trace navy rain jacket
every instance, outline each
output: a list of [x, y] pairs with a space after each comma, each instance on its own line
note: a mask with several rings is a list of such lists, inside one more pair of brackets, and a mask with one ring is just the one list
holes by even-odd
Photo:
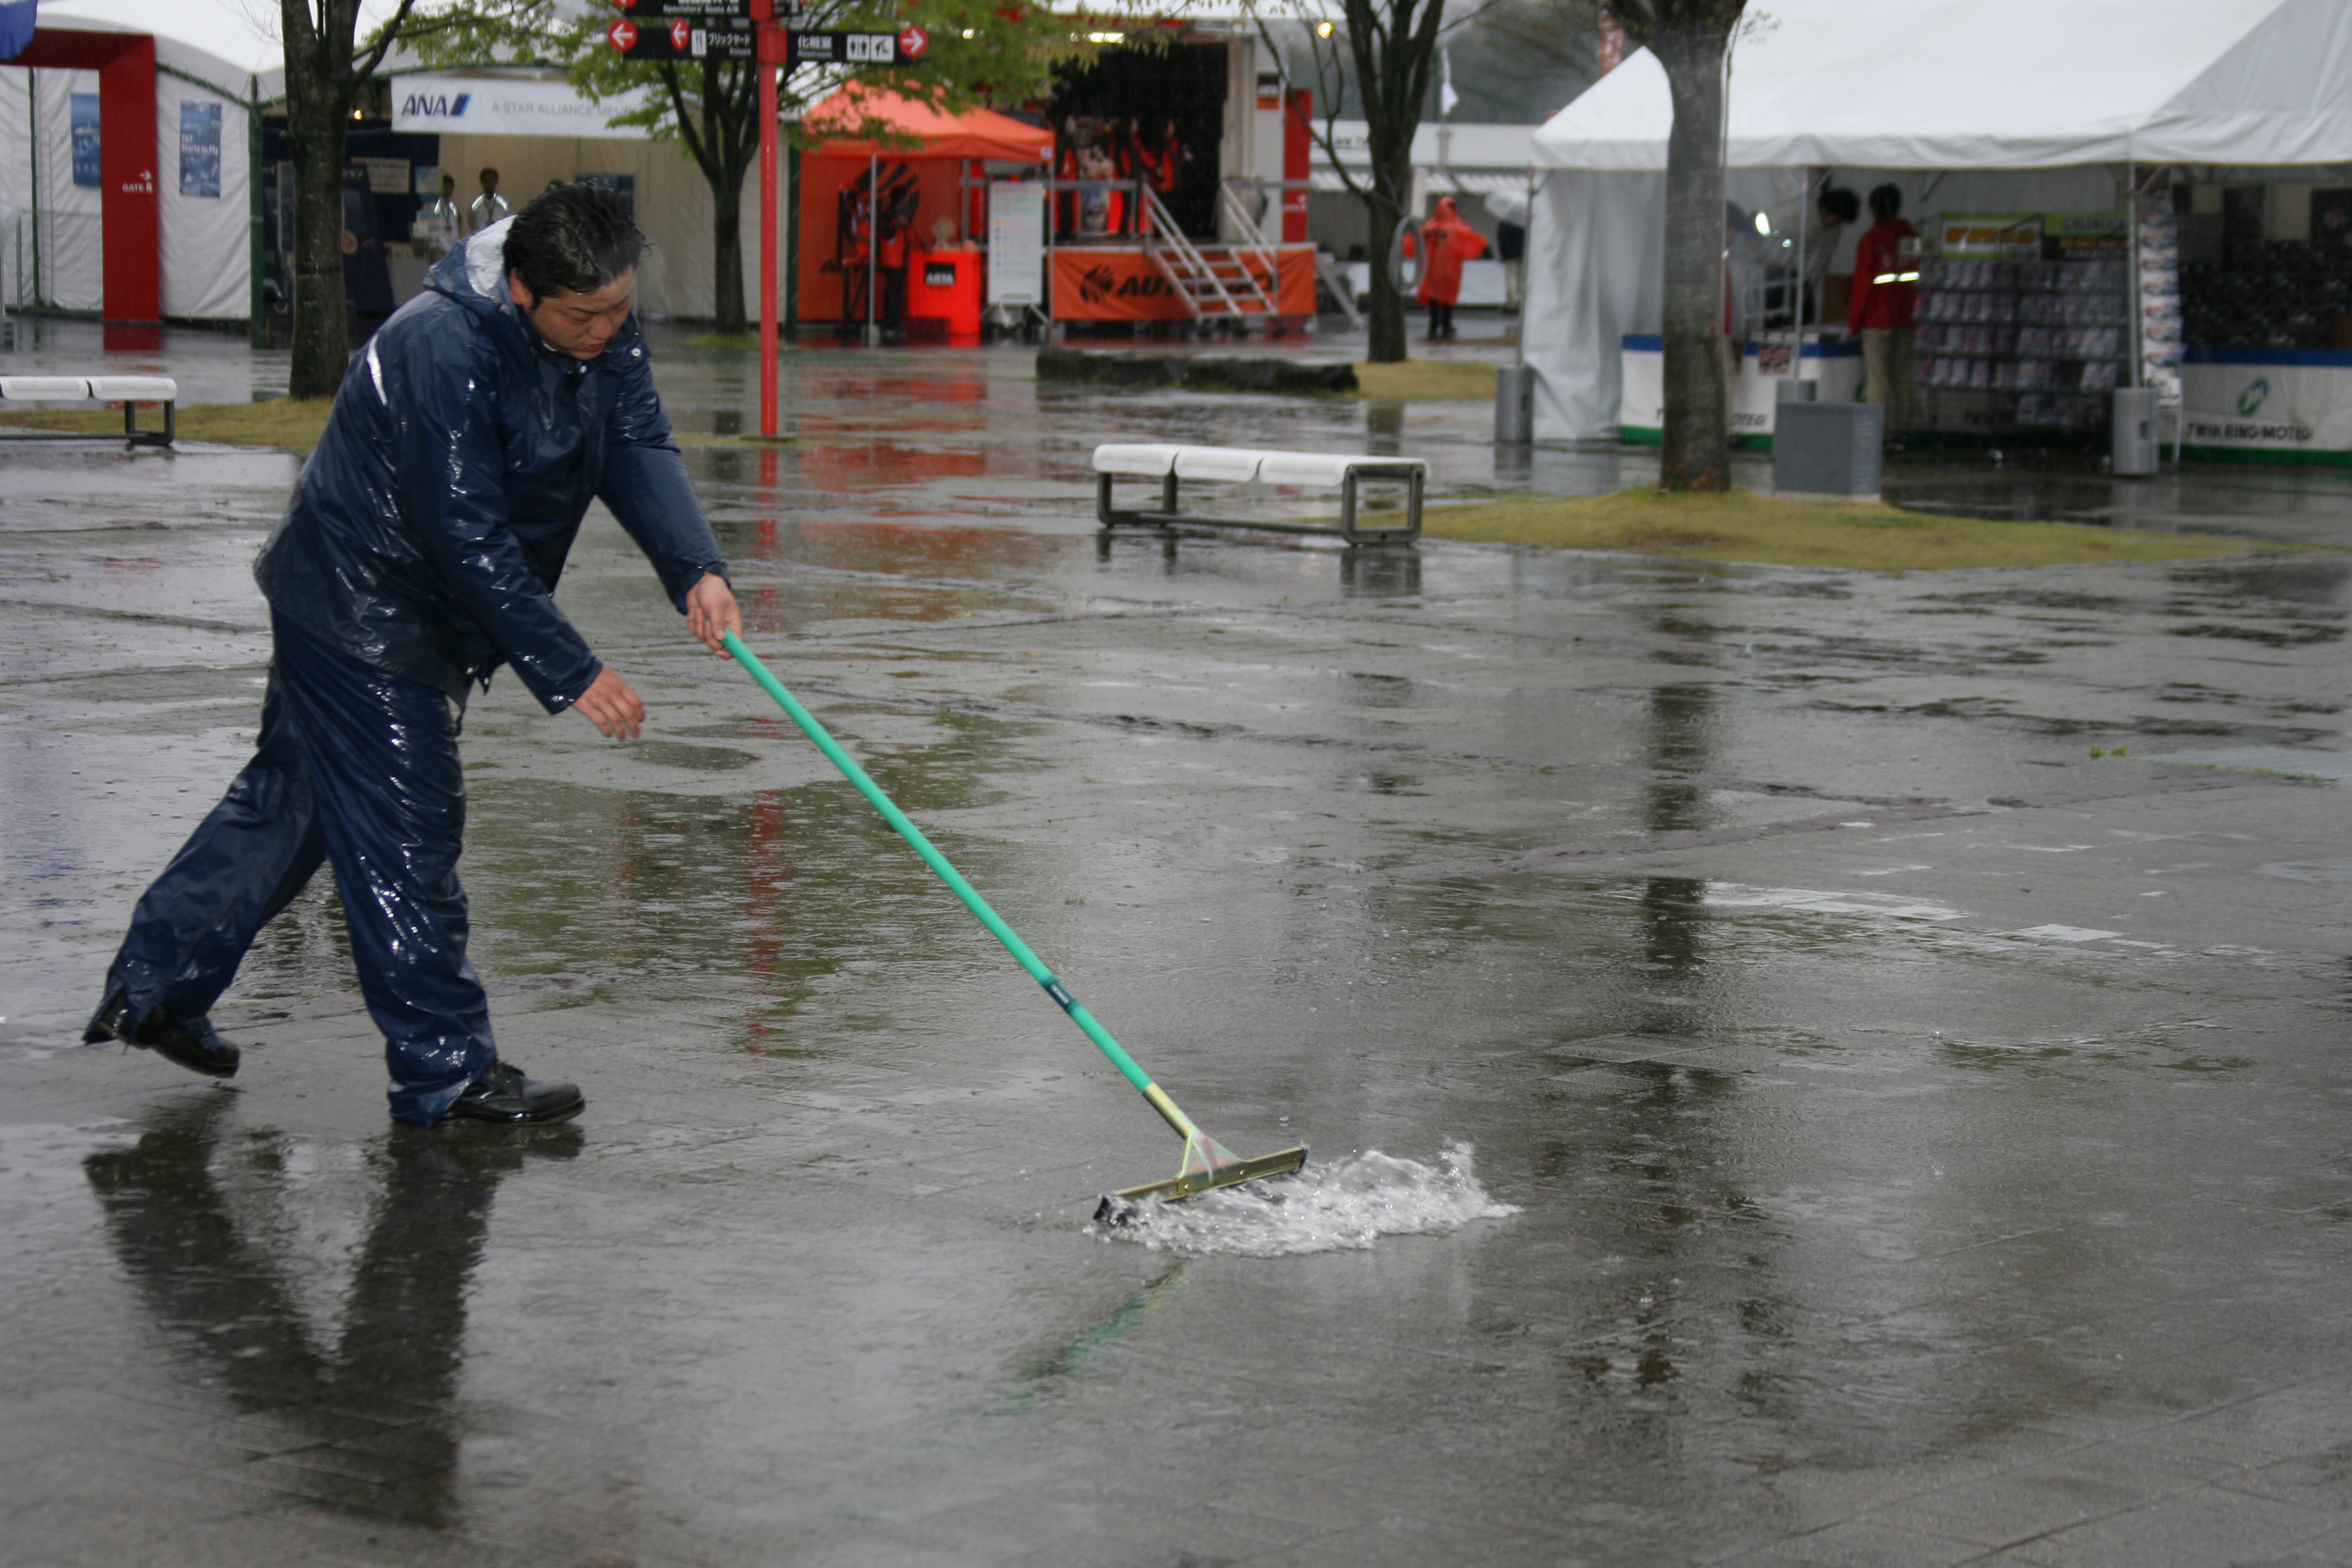
[[263, 546], [254, 574], [273, 609], [326, 644], [373, 667], [462, 699], [468, 683], [508, 663], [550, 712], [565, 710], [591, 686], [603, 666], [551, 597], [591, 499], [602, 499], [649, 559], [676, 606], [705, 572], [724, 574], [725, 562], [690, 485], [654, 385], [644, 335], [634, 313], [594, 361], [581, 361], [545, 346], [508, 297], [504, 221], [467, 239], [428, 272], [426, 290], [397, 310], [351, 364], [318, 447], [302, 468], [288, 510]]

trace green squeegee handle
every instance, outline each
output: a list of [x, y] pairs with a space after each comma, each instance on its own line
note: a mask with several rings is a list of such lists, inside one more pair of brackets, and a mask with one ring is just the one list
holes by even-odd
[[[1160, 1108], [1164, 1100], [1150, 1079], [971, 885], [752, 652], [731, 631], [723, 635], [724, 646], [786, 713], [1066, 1014], [1132, 1085]], [[1179, 1124], [1178, 1131], [1192, 1135], [1190, 1124]]]

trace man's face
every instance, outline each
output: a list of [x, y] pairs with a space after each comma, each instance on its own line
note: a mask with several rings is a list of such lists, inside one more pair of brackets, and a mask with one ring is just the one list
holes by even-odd
[[518, 272], [509, 271], [509, 293], [541, 339], [556, 351], [583, 361], [596, 359], [625, 321], [634, 305], [634, 268], [600, 289], [587, 294], [554, 291], [543, 296], [532, 296]]
[[485, 172], [479, 177], [482, 192], [486, 195], [494, 195], [498, 189], [499, 176], [493, 172]]

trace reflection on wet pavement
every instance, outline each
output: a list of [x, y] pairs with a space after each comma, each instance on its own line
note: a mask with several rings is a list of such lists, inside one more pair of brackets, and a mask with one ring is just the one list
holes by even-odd
[[[284, 1446], [248, 1458], [247, 1481], [270, 1476], [278, 1486], [359, 1515], [436, 1529], [456, 1522], [459, 1441], [457, 1409], [468, 1285], [482, 1254], [496, 1183], [530, 1157], [572, 1158], [579, 1149], [578, 1130], [433, 1138], [402, 1128], [367, 1159], [378, 1170], [350, 1171], [347, 1149], [316, 1147], [265, 1129], [225, 1129], [225, 1098], [172, 1102], [148, 1116], [135, 1144], [89, 1155], [83, 1163], [112, 1247], [151, 1318], [188, 1365], [188, 1381], [220, 1391], [239, 1417], [285, 1433]], [[341, 1321], [331, 1332], [306, 1311], [322, 1260], [298, 1245], [337, 1178], [380, 1178], [347, 1284], [327, 1294]]]
[[[2352, 570], [2330, 555], [1891, 577], [1449, 545], [1353, 552], [1286, 540], [1096, 538], [1086, 454], [1107, 437], [1412, 450], [1449, 496], [1634, 483], [1638, 454], [1491, 448], [1485, 409], [1038, 385], [1020, 352], [788, 355], [789, 443], [690, 447], [765, 658], [1202, 1124], [1244, 1152], [1308, 1142], [1318, 1176], [1462, 1156], [1499, 1211], [1350, 1249], [1250, 1258], [1259, 1215], [1165, 1254], [1088, 1235], [1094, 1194], [1173, 1172], [1174, 1141], [752, 685], [689, 646], [617, 528], [592, 518], [562, 600], [654, 709], [646, 742], [612, 747], [499, 681], [466, 716], [475, 947], [510, 1057], [588, 1088], [590, 1113], [557, 1142], [393, 1136], [331, 886], [317, 886], [264, 935], [221, 1016], [252, 1051], [229, 1087], [75, 1041], [129, 903], [241, 760], [268, 648], [246, 566], [294, 470], [268, 454], [12, 453], [0, 500], [0, 1245], [4, 1247], [0, 1529], [26, 1563], [2183, 1563], [2344, 1561], [2347, 1262], [2340, 775]], [[2149, 507], [2284, 538], [2347, 538], [2341, 480], [2261, 476], [2036, 479], [2050, 507]], [[682, 430], [723, 435], [750, 399], [743, 356], [674, 348], [661, 371]]]

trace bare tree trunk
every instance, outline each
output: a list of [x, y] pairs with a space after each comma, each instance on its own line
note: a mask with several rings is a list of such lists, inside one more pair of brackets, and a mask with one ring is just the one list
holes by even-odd
[[295, 184], [293, 338], [289, 392], [293, 398], [330, 396], [339, 388], [349, 356], [349, 331], [341, 241], [344, 231], [342, 190], [347, 110], [338, 115], [328, 104], [289, 119], [289, 144]]
[[346, 296], [342, 269], [342, 184], [346, 125], [354, 91], [352, 75], [358, 0], [280, 0], [290, 151], [296, 195], [294, 219], [294, 326], [289, 394], [296, 399], [332, 395], [341, 381], [349, 353]]
[[713, 293], [715, 329], [721, 333], [744, 331], [747, 320], [741, 236], [741, 203], [742, 183], [740, 170], [733, 179], [723, 176], [712, 182], [714, 258]]
[[356, 37], [360, 0], [279, 0], [291, 154], [296, 185], [294, 337], [289, 395], [296, 399], [331, 395], [340, 386], [349, 355], [347, 305], [342, 269], [343, 206], [342, 195], [346, 129], [354, 103], [408, 17], [414, 0], [401, 0], [362, 52]]
[[1666, 71], [1675, 116], [1668, 143], [1662, 299], [1664, 405], [1660, 486], [1662, 489], [1719, 492], [1729, 488], [1729, 404], [1727, 343], [1724, 328], [1725, 282], [1724, 65], [1729, 39], [1728, 28], [1701, 25], [1664, 29], [1649, 44]]
[[1391, 259], [1411, 188], [1410, 142], [1406, 157], [1401, 160], [1391, 158], [1375, 166], [1373, 191], [1366, 205], [1370, 222], [1370, 298], [1368, 318], [1368, 361], [1380, 364], [1407, 361], [1407, 297], [1397, 285], [1391, 269]]
[[[1369, 186], [1352, 173], [1334, 144], [1329, 121], [1318, 137], [1348, 188], [1364, 201], [1370, 224], [1371, 281], [1368, 352], [1371, 363], [1399, 363], [1407, 359], [1406, 300], [1391, 277], [1390, 263], [1398, 227], [1407, 213], [1412, 184], [1412, 144], [1429, 96], [1432, 67], [1445, 11], [1444, 0], [1343, 0], [1344, 26], [1339, 41], [1327, 48], [1313, 43], [1319, 90], [1336, 116], [1341, 89], [1340, 53], [1343, 48], [1354, 66], [1355, 83], [1367, 129], [1370, 170]], [[1261, 36], [1278, 58], [1279, 52], [1261, 22]]]
[[717, 331], [740, 333], [746, 326], [741, 237], [741, 210], [744, 178], [758, 151], [758, 69], [766, 68], [747, 62], [737, 68], [713, 55], [701, 63], [698, 95], [690, 104], [676, 67], [666, 64], [659, 68], [681, 141], [711, 190], [713, 205], [713, 317]]

